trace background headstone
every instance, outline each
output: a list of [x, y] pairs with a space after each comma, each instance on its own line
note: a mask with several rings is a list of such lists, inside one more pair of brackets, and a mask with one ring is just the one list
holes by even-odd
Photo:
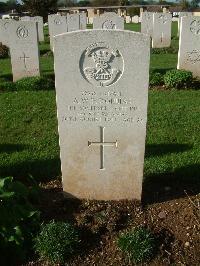
[[94, 17], [93, 22], [93, 29], [119, 29], [123, 30], [124, 28], [124, 18], [123, 18], [119, 16], [115, 13], [111, 12], [108, 12], [98, 17]]
[[141, 33], [144, 33], [150, 35], [152, 38], [153, 30], [153, 13], [151, 12], [142, 12], [141, 19]]
[[80, 13], [79, 14], [80, 23], [79, 21], [80, 24], [79, 29], [82, 30], [88, 29], [87, 28], [87, 20], [86, 13], [82, 13], [84, 12]]
[[178, 64], [177, 68], [187, 70], [192, 72], [195, 77], [200, 77], [200, 17], [196, 16], [197, 17], [191, 17], [187, 16], [189, 17], [182, 17], [181, 21], [180, 30], [179, 48], [178, 59]]
[[136, 15], [132, 17], [132, 22], [135, 23], [139, 23], [139, 16]]
[[35, 22], [27, 21], [21, 21], [19, 22], [15, 21], [9, 25], [9, 41], [11, 60], [13, 77], [13, 81], [26, 77], [36, 76], [40, 76], [39, 60], [38, 39], [37, 24]]
[[182, 16], [183, 17], [189, 17], [187, 16], [191, 17], [193, 15], [192, 12], [179, 12], [178, 23], [178, 30], [177, 34], [179, 37], [180, 30], [180, 26]]
[[126, 16], [126, 23], [130, 23], [131, 21], [131, 17], [130, 16]]
[[67, 26], [68, 32], [72, 31], [76, 31], [80, 29], [80, 18], [79, 14], [67, 14]]
[[9, 48], [9, 25], [14, 21], [11, 19], [0, 19], [0, 42], [4, 45], [8, 46]]
[[67, 17], [65, 16], [63, 16], [55, 14], [53, 15], [49, 15], [48, 18], [49, 31], [50, 39], [50, 44], [51, 50], [53, 50], [54, 44], [54, 36], [59, 34], [66, 33], [68, 30], [67, 21]]
[[43, 17], [41, 16], [34, 16], [36, 17], [32, 17], [31, 20], [32, 21], [39, 23], [38, 24], [38, 37], [40, 42], [43, 42], [44, 40], [44, 32], [43, 28], [44, 30], [44, 26]]
[[153, 16], [153, 26], [152, 43], [152, 47], [155, 48], [170, 47], [171, 43], [171, 31], [172, 15], [168, 13], [154, 13]]
[[141, 199], [146, 129], [148, 92], [149, 61], [150, 53], [149, 36], [128, 31], [108, 30], [90, 30], [63, 34], [55, 37], [55, 48], [54, 52], [55, 64], [56, 91], [61, 158], [63, 186], [64, 191], [68, 197], [73, 197], [102, 200]]

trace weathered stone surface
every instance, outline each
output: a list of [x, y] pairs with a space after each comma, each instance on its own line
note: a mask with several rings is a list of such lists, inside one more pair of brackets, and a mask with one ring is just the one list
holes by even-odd
[[179, 37], [180, 30], [180, 26], [182, 16], [183, 17], [189, 17], [187, 16], [191, 17], [193, 15], [192, 12], [179, 12], [178, 23], [178, 30], [177, 34]]
[[123, 30], [124, 28], [124, 18], [118, 16], [116, 13], [112, 12], [108, 12], [98, 17], [94, 17], [93, 22], [93, 29], [119, 29]]
[[32, 17], [31, 21], [33, 21], [38, 23], [38, 37], [40, 42], [43, 42], [44, 40], [44, 26], [43, 17], [39, 16], [34, 16], [36, 17]]
[[141, 33], [147, 34], [152, 37], [153, 31], [153, 13], [151, 12], [142, 12], [141, 19]]
[[131, 17], [130, 16], [126, 16], [126, 23], [131, 23]]
[[9, 26], [9, 43], [11, 58], [12, 70], [13, 76], [13, 80], [15, 81], [24, 77], [37, 76], [41, 75], [40, 74], [39, 61], [38, 38], [37, 26], [35, 22], [27, 21], [19, 21], [21, 22], [14, 21]]
[[10, 23], [14, 22], [13, 21], [12, 19], [0, 19], [0, 42], [5, 45], [9, 47], [9, 27]]
[[172, 15], [168, 13], [154, 13], [153, 16], [153, 26], [152, 43], [152, 47], [155, 48], [170, 47], [171, 43], [171, 31]]
[[87, 27], [87, 18], [86, 13], [82, 13], [84, 12], [80, 13], [79, 14], [80, 23], [79, 21], [80, 24], [79, 29], [81, 30], [85, 30]]
[[80, 29], [80, 18], [79, 14], [67, 14], [67, 27], [68, 31], [67, 29], [68, 32], [72, 31], [76, 31]]
[[50, 39], [50, 44], [51, 50], [53, 50], [54, 42], [54, 36], [57, 35], [64, 33], [66, 33], [68, 30], [67, 22], [67, 18], [66, 16], [62, 16], [53, 14], [54, 15], [49, 15], [48, 18], [49, 31]]
[[29, 17], [31, 16], [23, 16], [25, 17], [21, 17], [21, 21], [30, 21], [37, 22], [38, 36], [40, 42], [43, 42], [44, 40], [44, 32], [43, 28], [44, 26], [43, 17], [39, 16]]
[[178, 64], [177, 68], [187, 70], [192, 72], [194, 76], [199, 77], [200, 77], [200, 17], [193, 17], [187, 16], [189, 17], [182, 17], [181, 21], [180, 30], [179, 48], [178, 59]]
[[58, 113], [59, 138], [61, 157], [63, 188], [66, 196], [73, 197], [102, 200], [141, 199], [146, 128], [148, 92], [149, 58], [149, 37], [140, 33], [117, 30], [88, 30], [59, 35], [55, 37], [55, 48], [54, 53], [55, 63], [56, 93]]
[[139, 23], [139, 16], [136, 15], [132, 17], [132, 22], [135, 23]]

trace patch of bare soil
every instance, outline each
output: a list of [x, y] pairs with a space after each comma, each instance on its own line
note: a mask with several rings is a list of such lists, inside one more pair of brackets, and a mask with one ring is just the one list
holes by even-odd
[[[173, 200], [141, 206], [139, 202], [131, 201], [106, 202], [100, 201], [85, 201], [66, 199], [63, 197], [61, 185], [59, 181], [54, 181], [42, 185], [42, 195], [39, 207], [42, 213], [42, 219], [47, 222], [53, 219], [72, 222], [79, 230], [81, 238], [81, 245], [79, 251], [79, 255], [73, 257], [66, 265], [76, 266], [93, 265], [127, 265], [132, 265], [117, 247], [117, 237], [123, 232], [129, 231], [139, 226], [147, 227], [153, 231], [157, 240], [157, 252], [152, 260], [144, 265], [149, 265], [153, 266], [160, 265], [200, 265], [200, 194], [189, 196], [186, 191], [184, 197]], [[49, 265], [45, 262], [35, 261], [27, 265]]]

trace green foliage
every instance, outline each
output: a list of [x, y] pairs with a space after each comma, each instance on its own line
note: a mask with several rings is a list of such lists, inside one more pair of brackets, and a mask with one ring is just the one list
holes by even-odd
[[16, 87], [14, 82], [10, 82], [8, 81], [6, 82], [1, 82], [0, 85], [0, 91], [12, 91], [16, 90]]
[[8, 47], [4, 45], [0, 42], [0, 59], [7, 58], [9, 54], [9, 48]]
[[131, 232], [121, 235], [118, 240], [118, 246], [121, 250], [123, 252], [127, 255], [130, 261], [137, 264], [143, 262], [147, 261], [152, 258], [155, 248], [155, 239], [154, 237], [148, 229], [143, 228], [139, 228], [137, 229], [136, 229]]
[[152, 72], [154, 73], [150, 73], [150, 75], [149, 82], [150, 86], [159, 86], [164, 84], [164, 79], [162, 74], [158, 72]]
[[38, 16], [39, 15], [45, 17], [43, 18], [47, 18], [49, 12], [51, 12], [57, 8], [57, 0], [47, 0], [43, 1], [39, 0], [23, 0], [24, 8], [25, 10], [30, 12], [30, 14], [34, 16]]
[[166, 86], [166, 87], [171, 88], [175, 88], [180, 89], [187, 88], [191, 83], [193, 79], [192, 74], [192, 72], [183, 70], [172, 69], [174, 70], [167, 71], [165, 75], [164, 76], [164, 82]]
[[24, 78], [15, 82], [16, 90], [18, 91], [22, 91], [43, 90], [51, 90], [55, 88], [54, 81], [45, 77], [26, 77], [28, 78]]
[[31, 248], [33, 238], [39, 225], [39, 212], [35, 210], [30, 202], [30, 195], [34, 192], [35, 188], [29, 188], [24, 185], [18, 181], [13, 181], [13, 177], [7, 177], [5, 178], [0, 178], [0, 243], [0, 254], [4, 254], [2, 264], [10, 265], [11, 261], [15, 262], [25, 258], [29, 248]]
[[42, 259], [45, 259], [53, 263], [63, 263], [70, 257], [74, 254], [79, 242], [78, 234], [74, 227], [68, 223], [51, 221], [53, 222], [51, 222], [45, 225], [43, 225], [40, 233], [37, 237], [35, 243], [35, 249], [36, 251]]
[[151, 51], [152, 54], [169, 54], [167, 53], [173, 54], [177, 54], [178, 52], [178, 47], [169, 47], [165, 48], [152, 48]]

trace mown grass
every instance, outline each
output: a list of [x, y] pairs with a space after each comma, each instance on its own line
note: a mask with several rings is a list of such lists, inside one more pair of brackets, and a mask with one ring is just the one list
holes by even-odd
[[[148, 119], [145, 162], [145, 168], [144, 173], [145, 177], [144, 190], [147, 199], [160, 200], [165, 192], [165, 188], [169, 187], [172, 192], [171, 196], [175, 197], [182, 196], [185, 188], [193, 193], [199, 191], [200, 187], [199, 164], [200, 166], [200, 115], [200, 107], [199, 103], [200, 91], [191, 90], [185, 91], [170, 90], [172, 91], [150, 91], [149, 96]], [[54, 91], [30, 91], [28, 92], [12, 92], [0, 94], [0, 104], [1, 108], [0, 115], [0, 176], [10, 175], [24, 180], [28, 175], [32, 175], [38, 181], [56, 178], [61, 175], [60, 168], [59, 149], [57, 127], [55, 93]], [[151, 54], [151, 70], [165, 70], [176, 67], [177, 54]], [[53, 75], [53, 56], [41, 56], [41, 63], [42, 74], [47, 75]], [[0, 79], [12, 79], [9, 59], [0, 60]], [[49, 47], [47, 42], [40, 45], [41, 51], [48, 51]], [[139, 30], [139, 25], [130, 24], [125, 26], [133, 30]], [[173, 26], [173, 34], [176, 35], [176, 23]], [[174, 46], [179, 41], [174, 39]]]

